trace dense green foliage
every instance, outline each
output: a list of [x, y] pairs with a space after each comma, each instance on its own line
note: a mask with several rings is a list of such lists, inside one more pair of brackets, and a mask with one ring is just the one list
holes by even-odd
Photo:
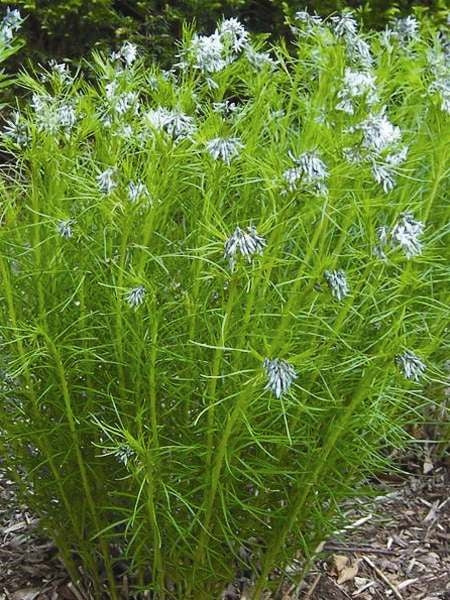
[[271, 33], [272, 38], [289, 35], [289, 28], [286, 23], [286, 17], [291, 20], [296, 11], [308, 6], [324, 16], [347, 7], [357, 9], [367, 27], [383, 27], [392, 17], [401, 15], [413, 8], [419, 13], [426, 13], [440, 21], [446, 20], [446, 0], [432, 0], [417, 2], [410, 0], [400, 0], [393, 2], [386, 0], [369, 0], [365, 2], [336, 0], [322, 0], [308, 3], [303, 0], [226, 0], [222, 2], [207, 0], [185, 0], [177, 2], [150, 0], [21, 0], [14, 2], [1, 0], [2, 4], [17, 6], [28, 18], [24, 31], [28, 42], [28, 55], [32, 52], [34, 57], [39, 59], [81, 56], [96, 46], [112, 46], [126, 38], [131, 38], [145, 46], [152, 56], [160, 60], [171, 60], [175, 50], [175, 41], [181, 37], [183, 22], [195, 22], [198, 30], [207, 32], [213, 29], [218, 18], [236, 16], [253, 32]]
[[152, 590], [154, 599], [215, 599], [238, 572], [252, 580], [254, 600], [280, 581], [268, 575], [278, 566], [283, 574], [298, 554], [305, 569], [319, 542], [343, 523], [338, 508], [372, 473], [387, 466], [385, 448], [401, 447], [408, 438], [405, 427], [432, 403], [426, 386], [441, 387], [445, 380], [449, 246], [448, 235], [449, 125], [448, 44], [432, 27], [408, 18], [388, 34], [359, 35], [357, 23], [348, 14], [321, 22], [305, 15], [298, 19], [294, 54], [281, 45], [261, 49], [236, 20], [224, 21], [209, 38], [187, 31], [181, 55], [171, 71], [163, 71], [127, 43], [113, 57], [97, 53], [81, 73], [57, 63], [37, 75], [21, 75], [27, 105], [11, 114], [1, 138], [14, 163], [1, 177], [0, 248], [0, 449], [3, 463], [20, 487], [24, 500], [51, 534], [75, 583], [87, 573], [94, 598], [100, 599], [105, 585], [114, 600], [125, 570], [131, 590]]

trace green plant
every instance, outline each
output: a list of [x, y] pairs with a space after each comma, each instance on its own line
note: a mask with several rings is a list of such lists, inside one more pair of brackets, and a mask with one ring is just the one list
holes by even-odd
[[[22, 41], [17, 37], [17, 33], [22, 24], [22, 19], [19, 13], [16, 11], [7, 10], [0, 23], [0, 66], [12, 56], [17, 53], [22, 45]], [[0, 89], [3, 93], [5, 89], [12, 84], [12, 78], [5, 73], [4, 69], [0, 69]]]
[[305, 569], [317, 546], [342, 520], [338, 507], [370, 473], [388, 466], [382, 449], [406, 443], [405, 423], [419, 420], [422, 406], [430, 405], [420, 382], [443, 382], [448, 247], [444, 239], [449, 215], [444, 195], [448, 174], [448, 92], [444, 85], [445, 41], [425, 22], [401, 21], [391, 35], [360, 36], [350, 14], [321, 23], [306, 14], [298, 22], [297, 52], [292, 57], [281, 44], [269, 50], [255, 47], [237, 20], [225, 21], [211, 37], [201, 37], [187, 30], [177, 66], [168, 72], [149, 65], [126, 43], [112, 59], [95, 54], [87, 79], [58, 63], [37, 78], [23, 74], [21, 84], [32, 96], [27, 108], [13, 116], [3, 135], [5, 148], [16, 157], [16, 178], [3, 181], [0, 238], [0, 326], [3, 378], [0, 418], [2, 456], [24, 497], [54, 539], [75, 582], [80, 583], [80, 562], [96, 597], [118, 597], [123, 568], [135, 593], [151, 590], [157, 598], [215, 598], [239, 570], [251, 575], [254, 599], [279, 582], [267, 579], [274, 567], [285, 568], [301, 550]]
[[[16, 0], [13, 4], [27, 15], [25, 30], [28, 43], [27, 50], [20, 58], [40, 62], [53, 58], [81, 58], [96, 48], [114, 47], [125, 39], [132, 39], [145, 47], [147, 52], [165, 66], [174, 61], [174, 39], [180, 39], [183, 22], [196, 23], [198, 31], [211, 31], [219, 18], [234, 16], [240, 18], [252, 32], [270, 33], [272, 41], [290, 34], [285, 19], [292, 20], [296, 12], [309, 6], [323, 16], [349, 7], [358, 11], [367, 28], [382, 28], [394, 17], [403, 15], [413, 9], [419, 14], [426, 15], [438, 22], [445, 23], [447, 8], [446, 0], [427, 0], [420, 2], [401, 0], [394, 2], [386, 0], [369, 0], [365, 2], [354, 0], [323, 0], [311, 3], [300, 0], [229, 0], [223, 1], [199, 0], [184, 0], [180, 2], [167, 2], [152, 0]], [[9, 0], [1, 0], [2, 4], [9, 5]]]

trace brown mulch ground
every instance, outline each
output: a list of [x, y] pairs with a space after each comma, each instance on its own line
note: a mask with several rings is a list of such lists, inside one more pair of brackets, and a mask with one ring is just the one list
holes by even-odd
[[[316, 561], [306, 580], [299, 586], [288, 579], [279, 600], [387, 600], [450, 600], [449, 518], [450, 514], [449, 473], [444, 464], [434, 465], [429, 461], [419, 465], [410, 464], [412, 474], [391, 482], [379, 482], [379, 496], [352, 502], [347, 511], [349, 526], [324, 545], [320, 560]], [[84, 600], [83, 596], [70, 583], [53, 544], [40, 536], [36, 527], [37, 521], [16, 500], [13, 486], [0, 471], [0, 600]]]
[[303, 600], [384, 600], [388, 599], [409, 600], [450, 600], [450, 556], [449, 552], [450, 528], [449, 470], [442, 464], [426, 474], [418, 473], [410, 475], [406, 480], [380, 484], [380, 495], [370, 500], [359, 500], [346, 512], [350, 525], [336, 539], [328, 541], [323, 548], [330, 553], [325, 559], [318, 561], [296, 595], [287, 595], [285, 599], [296, 598]]

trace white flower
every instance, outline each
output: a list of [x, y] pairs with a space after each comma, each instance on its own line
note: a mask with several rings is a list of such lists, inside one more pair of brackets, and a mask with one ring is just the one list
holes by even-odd
[[296, 191], [298, 183], [301, 179], [303, 174], [302, 170], [298, 167], [292, 167], [283, 172], [283, 177], [288, 191], [291, 192]]
[[117, 460], [125, 466], [127, 466], [129, 461], [135, 457], [136, 455], [135, 451], [127, 444], [123, 443], [117, 448], [111, 454], [116, 457]]
[[391, 235], [394, 245], [400, 246], [408, 259], [421, 254], [422, 250], [422, 245], [419, 238], [423, 233], [425, 227], [423, 223], [415, 220], [410, 213], [403, 213], [400, 220], [392, 230]]
[[374, 103], [377, 99], [375, 77], [370, 73], [363, 71], [356, 71], [346, 67], [343, 80], [343, 87], [338, 93], [338, 97], [340, 100], [335, 109], [344, 111], [350, 114], [354, 114], [354, 108], [351, 100], [366, 95], [368, 104]]
[[405, 351], [403, 354], [396, 357], [396, 362], [399, 367], [403, 372], [405, 378], [415, 381], [419, 381], [423, 375], [426, 369], [426, 366], [417, 355], [410, 351]]
[[39, 131], [43, 131], [55, 135], [62, 129], [64, 133], [68, 134], [76, 123], [77, 119], [76, 111], [72, 103], [62, 103], [48, 95], [40, 95], [35, 93], [32, 97], [31, 105], [34, 109], [37, 127]]
[[266, 358], [263, 363], [264, 370], [268, 379], [265, 389], [269, 390], [278, 398], [279, 398], [288, 391], [292, 384], [297, 378], [297, 374], [293, 365], [281, 359], [270, 359]]
[[247, 46], [249, 38], [249, 34], [241, 23], [235, 18], [230, 18], [222, 21], [217, 30], [218, 33], [222, 42], [226, 48], [230, 48], [234, 53], [238, 53]]
[[234, 268], [237, 253], [241, 254], [244, 257], [250, 262], [253, 254], [262, 254], [267, 241], [262, 237], [258, 235], [254, 227], [248, 227], [245, 231], [239, 227], [236, 227], [235, 231], [226, 242], [224, 248], [224, 256], [229, 260], [230, 268]]
[[372, 162], [372, 173], [375, 180], [378, 184], [382, 185], [384, 193], [388, 193], [394, 188], [395, 182], [394, 175], [389, 165], [383, 164], [378, 164], [374, 159]]
[[326, 194], [328, 190], [325, 181], [328, 176], [328, 170], [324, 162], [318, 156], [315, 152], [305, 152], [296, 158], [290, 153], [290, 157], [297, 166], [287, 170], [283, 174], [283, 178], [287, 184], [288, 190], [293, 192], [298, 186], [299, 182], [303, 185], [311, 187], [315, 194]]
[[135, 61], [137, 57], [137, 46], [129, 41], [125, 41], [122, 45], [118, 51], [111, 54], [111, 60], [122, 60], [127, 66], [131, 66]]
[[344, 89], [349, 96], [354, 97], [358, 97], [363, 95], [372, 93], [376, 91], [375, 78], [372, 74], [362, 71], [356, 71], [346, 67], [343, 81]]
[[150, 126], [154, 129], [159, 130], [163, 130], [170, 121], [170, 111], [164, 108], [158, 108], [156, 109], [152, 109], [145, 113], [145, 119]]
[[358, 35], [354, 35], [346, 38], [346, 50], [350, 61], [354, 63], [359, 64], [365, 68], [369, 68], [373, 65], [373, 60], [369, 44]]
[[143, 285], [131, 289], [128, 291], [126, 300], [131, 307], [136, 309], [138, 307], [143, 303], [146, 295], [146, 291]]
[[294, 160], [298, 166], [303, 172], [309, 180], [313, 181], [317, 179], [325, 179], [328, 175], [328, 171], [326, 166], [324, 162], [318, 157], [316, 153], [312, 152], [305, 152], [297, 158], [294, 158]]
[[75, 221], [71, 220], [62, 220], [57, 223], [57, 232], [63, 237], [67, 239], [73, 237], [73, 232], [72, 227]]
[[[207, 36], [195, 34], [192, 38], [190, 45], [183, 53], [189, 57], [194, 67], [200, 70], [207, 75], [221, 71], [229, 64], [235, 60], [240, 52], [247, 47], [248, 43], [249, 35], [241, 23], [236, 18], [230, 18], [223, 21], [218, 27], [212, 35]], [[183, 68], [187, 66], [187, 62], [184, 59], [178, 66]], [[214, 86], [214, 82], [210, 79], [210, 85]]]
[[245, 55], [250, 64], [256, 69], [261, 69], [265, 67], [273, 67], [276, 65], [276, 61], [270, 56], [269, 52], [259, 52], [250, 46], [248, 46], [245, 51]]
[[394, 167], [398, 166], [404, 163], [407, 157], [409, 146], [405, 145], [395, 152], [390, 154], [386, 156], [386, 161], [389, 166]]
[[16, 9], [11, 9], [7, 7], [5, 16], [4, 16], [0, 25], [0, 40], [4, 45], [8, 45], [13, 39], [15, 34], [20, 28], [23, 22], [20, 12]]
[[385, 110], [384, 108], [377, 114], [371, 115], [357, 127], [363, 131], [363, 145], [368, 149], [378, 153], [381, 152], [401, 139], [401, 132], [399, 128], [391, 123], [385, 114]]
[[191, 138], [190, 137], [195, 133], [197, 128], [193, 117], [176, 110], [175, 111], [171, 111], [167, 122], [165, 128], [168, 134], [175, 140]]
[[133, 182], [135, 181], [130, 181], [128, 185], [128, 196], [129, 200], [133, 203], [143, 198], [149, 198], [149, 193], [146, 185], [141, 181]]
[[223, 100], [225, 101], [211, 103], [213, 110], [221, 114], [226, 117], [231, 115], [235, 113], [239, 109], [238, 105], [234, 102], [227, 100]]
[[70, 73], [69, 67], [67, 64], [62, 62], [60, 63], [53, 59], [48, 62], [48, 65], [54, 75], [63, 83], [67, 85], [73, 83], [74, 79]]
[[108, 99], [108, 100], [112, 101], [116, 96], [118, 91], [119, 84], [117, 80], [113, 80], [106, 84], [105, 89], [105, 94]]
[[349, 36], [351, 37], [356, 35], [358, 26], [356, 21], [352, 15], [348, 13], [343, 13], [340, 15], [331, 17], [330, 21], [335, 32], [339, 37], [345, 37]]
[[396, 33], [391, 29], [391, 28], [387, 27], [383, 31], [379, 33], [379, 37], [381, 45], [389, 52], [393, 49], [392, 41], [398, 37]]
[[220, 71], [228, 64], [224, 57], [225, 50], [219, 33], [216, 32], [210, 36], [200, 36], [196, 34], [193, 36], [189, 50], [194, 60], [194, 67], [208, 74]]
[[419, 23], [416, 18], [409, 14], [407, 17], [396, 19], [394, 22], [394, 33], [398, 35], [402, 40], [407, 41], [416, 40], [419, 36]]
[[60, 126], [61, 127], [67, 130], [71, 130], [76, 123], [77, 119], [77, 115], [75, 109], [71, 104], [67, 103], [62, 105], [58, 107], [57, 112], [57, 119]]
[[325, 271], [324, 276], [328, 284], [333, 296], [339, 301], [349, 294], [349, 289], [346, 278], [345, 273], [341, 270], [334, 270], [332, 271]]
[[27, 122], [23, 120], [21, 113], [17, 111], [13, 111], [11, 119], [7, 120], [3, 131], [3, 135], [19, 146], [24, 146], [28, 143], [29, 139], [29, 134]]
[[148, 124], [154, 129], [165, 132], [176, 141], [190, 138], [197, 130], [194, 118], [183, 113], [177, 110], [170, 110], [163, 108], [157, 108], [149, 111], [145, 114], [145, 118]]
[[372, 157], [368, 157], [371, 162], [373, 175], [376, 182], [382, 185], [384, 192], [387, 193], [393, 189], [395, 184], [395, 168], [401, 165], [406, 159], [408, 151], [408, 146], [404, 146], [397, 151], [386, 156], [383, 163]]
[[350, 96], [346, 96], [343, 90], [337, 93], [340, 100], [336, 106], [336, 110], [342, 111], [348, 114], [354, 114], [355, 110], [353, 102]]
[[117, 186], [116, 178], [117, 174], [117, 170], [113, 167], [108, 168], [97, 176], [97, 180], [100, 191], [105, 194], [110, 194]]
[[227, 164], [230, 164], [232, 159], [239, 155], [238, 154], [243, 147], [242, 141], [238, 138], [215, 138], [206, 142], [207, 149], [211, 155], [215, 160], [221, 160]]
[[120, 116], [130, 111], [134, 111], [135, 114], [137, 114], [139, 110], [139, 96], [137, 92], [124, 92], [116, 97], [113, 104], [113, 108]]
[[120, 50], [122, 56], [128, 66], [132, 65], [135, 61], [137, 57], [137, 46], [129, 41], [125, 41]]
[[320, 26], [322, 23], [322, 19], [317, 13], [313, 14], [308, 13], [305, 9], [302, 11], [297, 11], [295, 14], [295, 19], [306, 24], [310, 29], [314, 26]]
[[386, 260], [386, 255], [384, 249], [388, 242], [388, 238], [389, 232], [388, 227], [384, 226], [379, 226], [376, 230], [376, 235], [379, 242], [373, 249], [373, 254], [378, 258], [382, 260]]
[[343, 148], [343, 155], [345, 159], [346, 160], [350, 163], [353, 164], [361, 164], [364, 160], [361, 154], [357, 149], [349, 147], [346, 148]]
[[437, 78], [429, 85], [429, 94], [437, 93], [440, 98], [440, 107], [442, 111], [450, 114], [450, 77], [449, 76], [445, 77]]

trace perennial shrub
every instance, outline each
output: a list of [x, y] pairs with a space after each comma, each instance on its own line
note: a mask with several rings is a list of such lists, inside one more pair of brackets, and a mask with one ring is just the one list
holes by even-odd
[[15, 178], [3, 178], [0, 238], [0, 321], [2, 373], [0, 416], [2, 458], [27, 502], [53, 537], [75, 582], [87, 573], [95, 596], [119, 597], [118, 582], [126, 571], [133, 592], [151, 590], [156, 598], [213, 598], [238, 574], [252, 579], [254, 599], [280, 582], [269, 575], [276, 566], [293, 575], [292, 562], [300, 550], [304, 568], [317, 546], [341, 521], [339, 506], [372, 473], [387, 466], [386, 449], [406, 442], [405, 424], [418, 419], [430, 384], [439, 385], [444, 377], [448, 245], [444, 244], [448, 218], [446, 199], [449, 95], [447, 38], [409, 17], [384, 34], [361, 35], [351, 13], [324, 20], [299, 12], [297, 53], [289, 55], [283, 46], [258, 48], [237, 20], [224, 20], [209, 37], [186, 31], [178, 60], [170, 71], [161, 71], [128, 43], [110, 57], [95, 55], [82, 74], [56, 62], [37, 77], [21, 76], [30, 103], [20, 112], [13, 112], [3, 130], [3, 145], [15, 158]]

